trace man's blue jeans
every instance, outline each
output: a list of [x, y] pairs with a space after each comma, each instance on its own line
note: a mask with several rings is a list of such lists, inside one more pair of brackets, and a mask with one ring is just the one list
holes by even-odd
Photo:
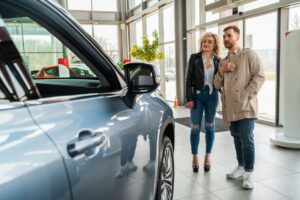
[[205, 115], [205, 127], [206, 131], [205, 135], [206, 145], [206, 153], [211, 153], [214, 141], [215, 135], [215, 116], [218, 103], [218, 91], [214, 89], [212, 93], [213, 94], [209, 94], [209, 91], [207, 87], [206, 89], [201, 91], [197, 96], [197, 103], [196, 108], [191, 109], [190, 113], [191, 117], [191, 131], [190, 135], [191, 149], [193, 155], [197, 155], [198, 154], [198, 150], [200, 138], [200, 132], [203, 113], [204, 111]]
[[238, 162], [239, 166], [243, 166], [245, 170], [245, 171], [252, 172], [254, 167], [255, 157], [254, 134], [253, 136], [254, 124], [254, 119], [243, 119], [237, 121], [231, 122], [230, 127], [231, 135], [233, 136], [235, 145], [236, 155]]

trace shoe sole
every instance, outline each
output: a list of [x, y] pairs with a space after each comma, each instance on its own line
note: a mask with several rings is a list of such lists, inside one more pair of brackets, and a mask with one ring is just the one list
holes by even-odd
[[243, 186], [243, 189], [248, 190], [250, 190], [254, 188], [255, 187], [251, 186], [253, 187]]
[[238, 176], [234, 176], [226, 175], [226, 178], [229, 179], [237, 179], [241, 177], [243, 177], [243, 175]]

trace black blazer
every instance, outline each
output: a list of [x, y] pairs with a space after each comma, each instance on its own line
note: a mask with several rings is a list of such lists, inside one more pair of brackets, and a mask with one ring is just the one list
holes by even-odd
[[[186, 91], [185, 89], [186, 95], [186, 100], [187, 102], [193, 100], [196, 90], [203, 90], [204, 88], [205, 77], [204, 68], [202, 57], [202, 53], [200, 52], [191, 55], [188, 64], [186, 71], [185, 81]], [[214, 57], [213, 60], [215, 68], [214, 74], [216, 74], [218, 70], [218, 66], [220, 59]]]

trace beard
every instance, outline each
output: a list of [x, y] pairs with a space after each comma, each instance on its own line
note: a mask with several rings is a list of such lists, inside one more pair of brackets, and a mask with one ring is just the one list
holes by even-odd
[[233, 45], [230, 43], [228, 42], [224, 44], [225, 48], [230, 49], [231, 49]]

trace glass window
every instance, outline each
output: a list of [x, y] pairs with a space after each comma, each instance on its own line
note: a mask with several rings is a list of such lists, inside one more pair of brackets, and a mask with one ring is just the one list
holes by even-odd
[[90, 12], [91, 8], [91, 0], [85, 0], [83, 3], [83, 0], [68, 0], [68, 9], [71, 10], [89, 10]]
[[[16, 91], [18, 99], [23, 100], [27, 98], [27, 91], [32, 85], [30, 77], [25, 73], [26, 69], [23, 63], [24, 62], [36, 85], [39, 90], [42, 97], [47, 97], [74, 94], [95, 93], [109, 90], [109, 84], [100, 71], [96, 72], [100, 74], [98, 78], [93, 71], [95, 68], [90, 68], [70, 49], [62, 44], [58, 39], [44, 28], [27, 17], [18, 18], [18, 17], [13, 18], [14, 13], [11, 13], [8, 19], [4, 18], [2, 24], [6, 25], [6, 23], [10, 24], [15, 23], [13, 27], [22, 27], [22, 43], [25, 48], [15, 49], [14, 40], [13, 38], [10, 46], [7, 45], [11, 43], [5, 43], [8, 48], [2, 50], [8, 50], [6, 55], [8, 59], [7, 65], [9, 65], [8, 75], [10, 76]], [[14, 34], [17, 32], [13, 29], [8, 29], [8, 34]], [[73, 46], [76, 51], [81, 51], [81, 49], [77, 49]], [[17, 79], [18, 73], [21, 79]], [[73, 89], [65, 89], [70, 87]]]
[[93, 10], [98, 11], [112, 11], [116, 12], [117, 10], [117, 0], [108, 0], [110, 1], [104, 0], [92, 0], [92, 2]]
[[[15, 99], [22, 100], [26, 100], [27, 98], [25, 94], [24, 87], [23, 89], [19, 81], [17, 80], [14, 74], [8, 65], [4, 64], [2, 67], [3, 69], [1, 70], [6, 70], [8, 76], [6, 78], [3, 74], [3, 71], [1, 71], [1, 73], [0, 77], [3, 81], [5, 84], [7, 89], [9, 89], [9, 91], [12, 95], [14, 92], [14, 95]], [[9, 80], [10, 80], [12, 84], [8, 84]], [[17, 73], [16, 71], [15, 73]]]
[[164, 26], [164, 42], [166, 42], [173, 41], [175, 37], [175, 33], [174, 22], [174, 7], [173, 5], [168, 7], [163, 10]]
[[200, 24], [200, 0], [195, 0], [195, 4], [193, 5], [195, 5], [194, 9], [195, 15], [194, 14], [195, 18], [195, 26]]
[[206, 0], [206, 5], [219, 1], [220, 0]]
[[81, 24], [81, 26], [86, 32], [92, 36], [93, 36], [93, 29], [92, 31], [93, 28], [91, 24]]
[[210, 11], [206, 12], [206, 22], [214, 21], [215, 20], [219, 20], [217, 19], [228, 17], [233, 15], [233, 13], [232, 8], [229, 8], [229, 9], [218, 12], [216, 12]]
[[148, 0], [147, 3], [147, 7], [150, 7], [154, 5], [159, 1], [157, 0]]
[[96, 40], [106, 52], [115, 62], [119, 62], [119, 58], [118, 41], [118, 26], [116, 25], [97, 25], [85, 24], [81, 24], [82, 28]]
[[128, 8], [131, 9], [136, 6], [140, 4], [141, 4], [142, 0], [128, 0]]
[[142, 35], [143, 37], [142, 28], [142, 20], [137, 20], [139, 21], [135, 21], [131, 23], [130, 22], [129, 28], [130, 34], [129, 32], [130, 38], [130, 47], [131, 47], [136, 44], [139, 46], [142, 45]]
[[24, 45], [22, 35], [22, 24], [18, 23], [11, 23], [7, 22], [6, 24], [6, 28], [8, 29], [11, 34], [11, 36], [14, 42], [18, 49], [22, 52], [24, 51]]
[[6, 90], [7, 88], [7, 92], [11, 94], [14, 93], [14, 89], [12, 84], [10, 83], [12, 82], [8, 74], [8, 70], [10, 69], [7, 69], [7, 65], [3, 62], [2, 58], [0, 58], [1, 59], [0, 68], [0, 81], [3, 83], [1, 83]]
[[195, 34], [196, 48], [196, 52], [199, 52], [200, 50], [200, 31], [198, 30], [193, 34]]
[[164, 45], [165, 60], [164, 58], [165, 64], [165, 82], [166, 86], [165, 93], [165, 99], [169, 101], [174, 101], [176, 94], [176, 76], [175, 57], [175, 44], [173, 43], [172, 43]]
[[[4, 65], [2, 64], [2, 60], [1, 58], [0, 69], [0, 85], [1, 83], [0, 92], [0, 103], [2, 102], [6, 102], [8, 98], [6, 96], [4, 92], [6, 89], [6, 92], [11, 94], [12, 92], [13, 94], [13, 91], [9, 84], [8, 83], [4, 75], [4, 72], [2, 71], [6, 70]], [[1, 88], [3, 88], [3, 92], [2, 90]]]
[[6, 102], [7, 100], [6, 96], [5, 95], [1, 90], [0, 88], [0, 104], [2, 102]]
[[143, 30], [142, 25], [143, 27], [142, 22], [142, 20], [139, 20], [136, 24], [135, 31], [136, 29], [136, 41], [137, 45], [142, 45]]
[[296, 7], [290, 8], [289, 11], [289, 31], [293, 30], [300, 29], [300, 6], [298, 6]]
[[147, 34], [151, 42], [153, 40], [153, 36], [152, 35], [153, 31], [157, 30], [156, 31], [160, 30], [158, 28], [158, 14], [156, 11], [155, 13], [148, 16], [147, 16], [146, 20]]
[[115, 62], [119, 62], [118, 43], [118, 26], [116, 25], [94, 25], [94, 38], [108, 54]]
[[230, 9], [225, 10], [220, 12], [220, 18], [223, 18], [228, 17], [233, 15], [233, 11], [231, 7]]
[[31, 75], [35, 75], [41, 68], [42, 66], [46, 66], [53, 65], [53, 63], [57, 63], [59, 58], [63, 58], [63, 53], [40, 53], [37, 52], [33, 53], [27, 53], [22, 56], [25, 63], [28, 67], [31, 74]]
[[266, 81], [260, 91], [258, 95], [259, 106], [258, 112], [259, 118], [270, 121], [275, 121], [275, 102], [276, 80], [277, 48], [277, 11], [272, 13], [268, 14], [247, 19], [245, 23], [246, 30], [245, 31], [246, 35], [245, 42], [245, 46], [253, 49], [258, 55], [262, 61], [266, 77]]
[[43, 63], [43, 65], [50, 65], [57, 61], [58, 57], [63, 57], [63, 44], [50, 34], [47, 30], [35, 23], [31, 20], [29, 18], [23, 17], [24, 18], [5, 19], [5, 24], [7, 24], [7, 29], [11, 35], [12, 38], [15, 44], [23, 58], [23, 60], [28, 70], [33, 75], [40, 70], [41, 66], [40, 64]]
[[213, 20], [218, 20], [219, 19], [219, 15], [221, 14], [217, 13], [213, 13], [212, 11], [208, 11], [207, 13], [206, 11], [206, 22], [215, 21]]
[[212, 26], [206, 27], [206, 32], [211, 32], [218, 35], [219, 33], [219, 27], [216, 25]]
[[[23, 39], [20, 43], [22, 43], [24, 47], [23, 49], [21, 45], [17, 46], [18, 51], [20, 52], [24, 62], [33, 78], [45, 79], [46, 78], [87, 78], [96, 77], [96, 75], [91, 72], [85, 76], [81, 75], [84, 73], [77, 74], [78, 68], [84, 70], [90, 70], [72, 51], [65, 47], [63, 49], [63, 44], [54, 36], [45, 29], [27, 17], [22, 18], [4, 19], [5, 24], [7, 21], [10, 27], [22, 27]], [[11, 35], [16, 33], [15, 29], [10, 28], [8, 30]], [[15, 37], [12, 37], [12, 38], [15, 43]], [[14, 26], [12, 22], [10, 21], [14, 21]], [[17, 42], [19, 42], [17, 37]]]
[[24, 48], [24, 52], [62, 52], [62, 44], [45, 29], [37, 24], [32, 22], [33, 23], [23, 23], [23, 28]]
[[244, 5], [238, 7], [239, 11], [243, 11], [244, 12], [258, 8], [269, 5], [275, 3], [277, 3], [281, 0], [267, 0], [269, 1], [263, 0], [257, 0], [252, 2], [251, 2]]

